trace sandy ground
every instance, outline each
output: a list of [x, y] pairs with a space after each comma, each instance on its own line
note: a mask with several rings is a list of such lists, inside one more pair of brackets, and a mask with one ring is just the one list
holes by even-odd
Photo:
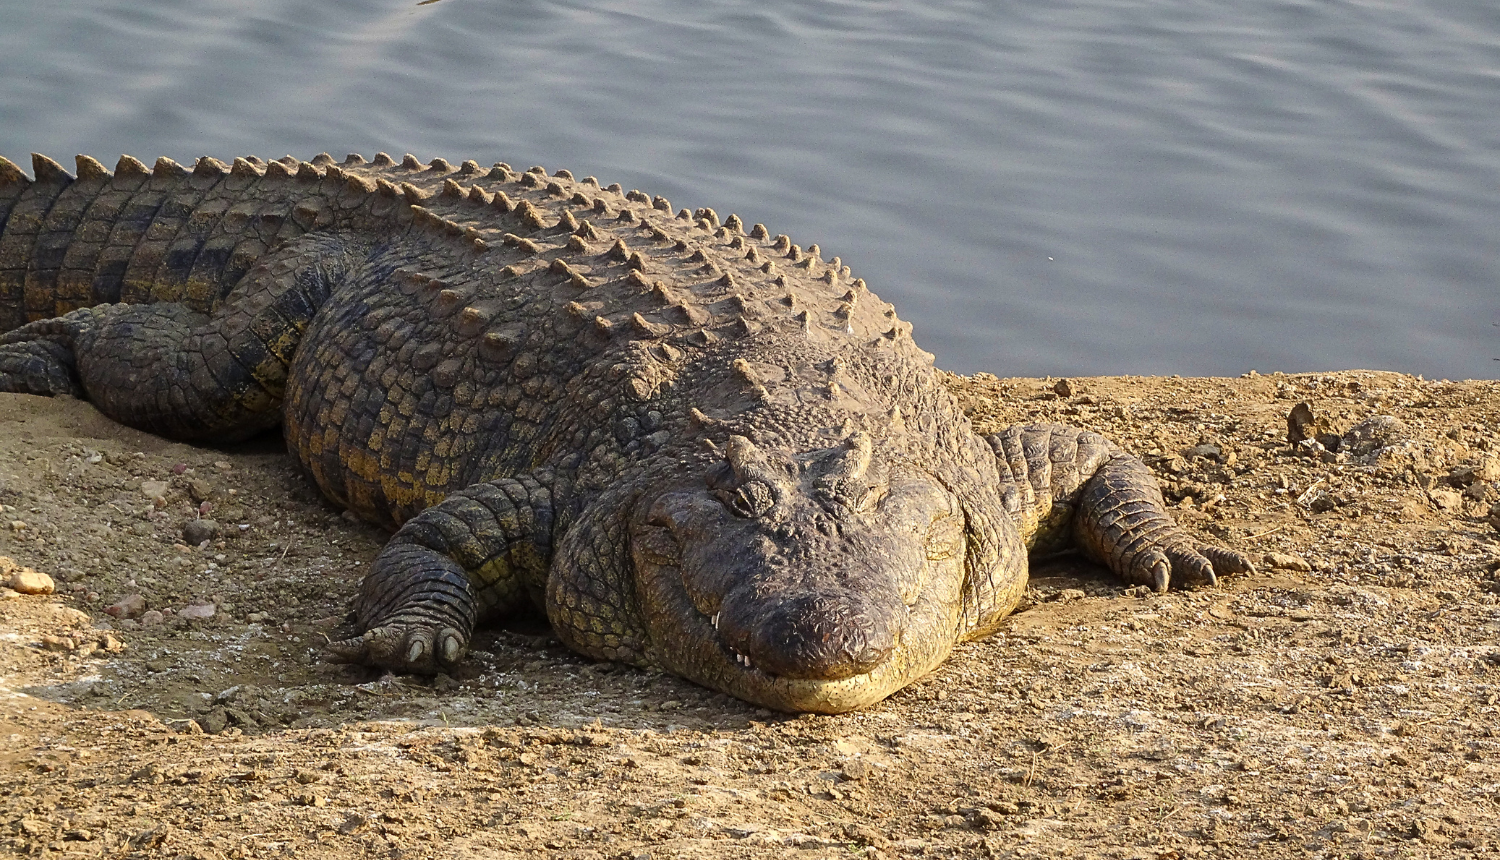
[[[463, 670], [428, 681], [327, 664], [318, 655], [384, 536], [329, 507], [294, 471], [275, 438], [221, 451], [176, 445], [117, 426], [83, 403], [0, 394], [0, 554], [55, 578], [57, 594], [0, 599], [0, 855], [60, 857], [508, 857], [544, 851], [558, 857], [1077, 857], [1081, 858], [1458, 857], [1500, 855], [1500, 531], [1500, 382], [1435, 382], [1384, 372], [1234, 378], [952, 379], [982, 429], [1030, 419], [1067, 421], [1112, 435], [1152, 464], [1184, 526], [1265, 559], [1260, 571], [1208, 589], [1157, 596], [1127, 588], [1075, 557], [1036, 566], [1029, 601], [994, 639], [964, 646], [935, 674], [862, 714], [798, 718], [769, 713], [670, 677], [578, 659], [533, 621], [483, 633]], [[1309, 443], [1288, 444], [1288, 414], [1310, 402]]]

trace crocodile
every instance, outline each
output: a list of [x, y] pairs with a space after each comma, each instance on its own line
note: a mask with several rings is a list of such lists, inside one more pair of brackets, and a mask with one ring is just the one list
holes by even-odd
[[1197, 540], [1173, 523], [1147, 466], [1095, 433], [1059, 425], [1028, 425], [980, 436], [905, 323], [836, 257], [708, 208], [674, 210], [667, 200], [561, 171], [363, 156], [145, 163], [126, 155], [113, 170], [79, 155], [75, 174], [37, 154], [30, 174], [0, 158], [0, 391], [85, 397], [115, 421], [178, 440], [220, 444], [281, 426], [289, 453], [332, 502], [394, 532], [358, 586], [349, 637], [328, 644], [330, 658], [410, 673], [446, 672], [465, 659], [476, 623], [535, 606], [567, 646], [591, 658], [659, 668], [759, 705], [788, 712], [842, 712], [874, 704], [936, 668], [958, 643], [991, 635], [1024, 596], [1029, 555], [1076, 548], [1129, 582], [1162, 591], [1254, 569], [1244, 554]]

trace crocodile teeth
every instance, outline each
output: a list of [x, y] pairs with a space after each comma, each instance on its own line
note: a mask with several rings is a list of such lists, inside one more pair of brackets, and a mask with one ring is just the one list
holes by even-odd
[[717, 630], [719, 626], [720, 617], [721, 613], [716, 613], [711, 620], [712, 626]]

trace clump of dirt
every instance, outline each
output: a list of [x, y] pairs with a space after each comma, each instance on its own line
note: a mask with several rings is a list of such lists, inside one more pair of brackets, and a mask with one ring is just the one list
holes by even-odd
[[598, 857], [917, 856], [1084, 857], [1454, 857], [1500, 853], [1500, 530], [1500, 382], [1435, 382], [1387, 372], [1216, 378], [950, 379], [980, 429], [1027, 421], [1060, 421], [1099, 430], [1143, 457], [1159, 475], [1175, 514], [1188, 529], [1253, 554], [1261, 570], [1206, 589], [1155, 596], [1070, 556], [1037, 564], [1027, 605], [991, 640], [964, 645], [932, 676], [861, 714], [788, 718], [659, 674], [586, 661], [569, 652], [535, 619], [482, 633], [462, 670], [430, 680], [325, 663], [320, 646], [341, 626], [354, 588], [385, 536], [329, 507], [295, 471], [275, 438], [222, 450], [182, 446], [117, 426], [81, 402], [0, 395], [0, 553], [53, 578], [54, 595], [0, 595], [0, 851], [31, 856], [187, 857], [554, 856]]

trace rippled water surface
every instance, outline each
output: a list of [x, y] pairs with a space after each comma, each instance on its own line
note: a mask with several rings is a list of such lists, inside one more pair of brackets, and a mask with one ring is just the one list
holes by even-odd
[[947, 369], [1021, 375], [1119, 373], [1206, 374], [1375, 367], [1457, 378], [1500, 375], [1500, 97], [1500, 6], [1489, 0], [1270, 2], [1266, 0], [1039, 0], [1035, 2], [755, 2], [392, 0], [53, 1], [0, 3], [0, 153], [24, 165], [28, 154], [169, 157], [390, 152], [563, 168], [667, 196], [678, 206], [713, 206], [838, 255], [916, 326], [916, 339]]

